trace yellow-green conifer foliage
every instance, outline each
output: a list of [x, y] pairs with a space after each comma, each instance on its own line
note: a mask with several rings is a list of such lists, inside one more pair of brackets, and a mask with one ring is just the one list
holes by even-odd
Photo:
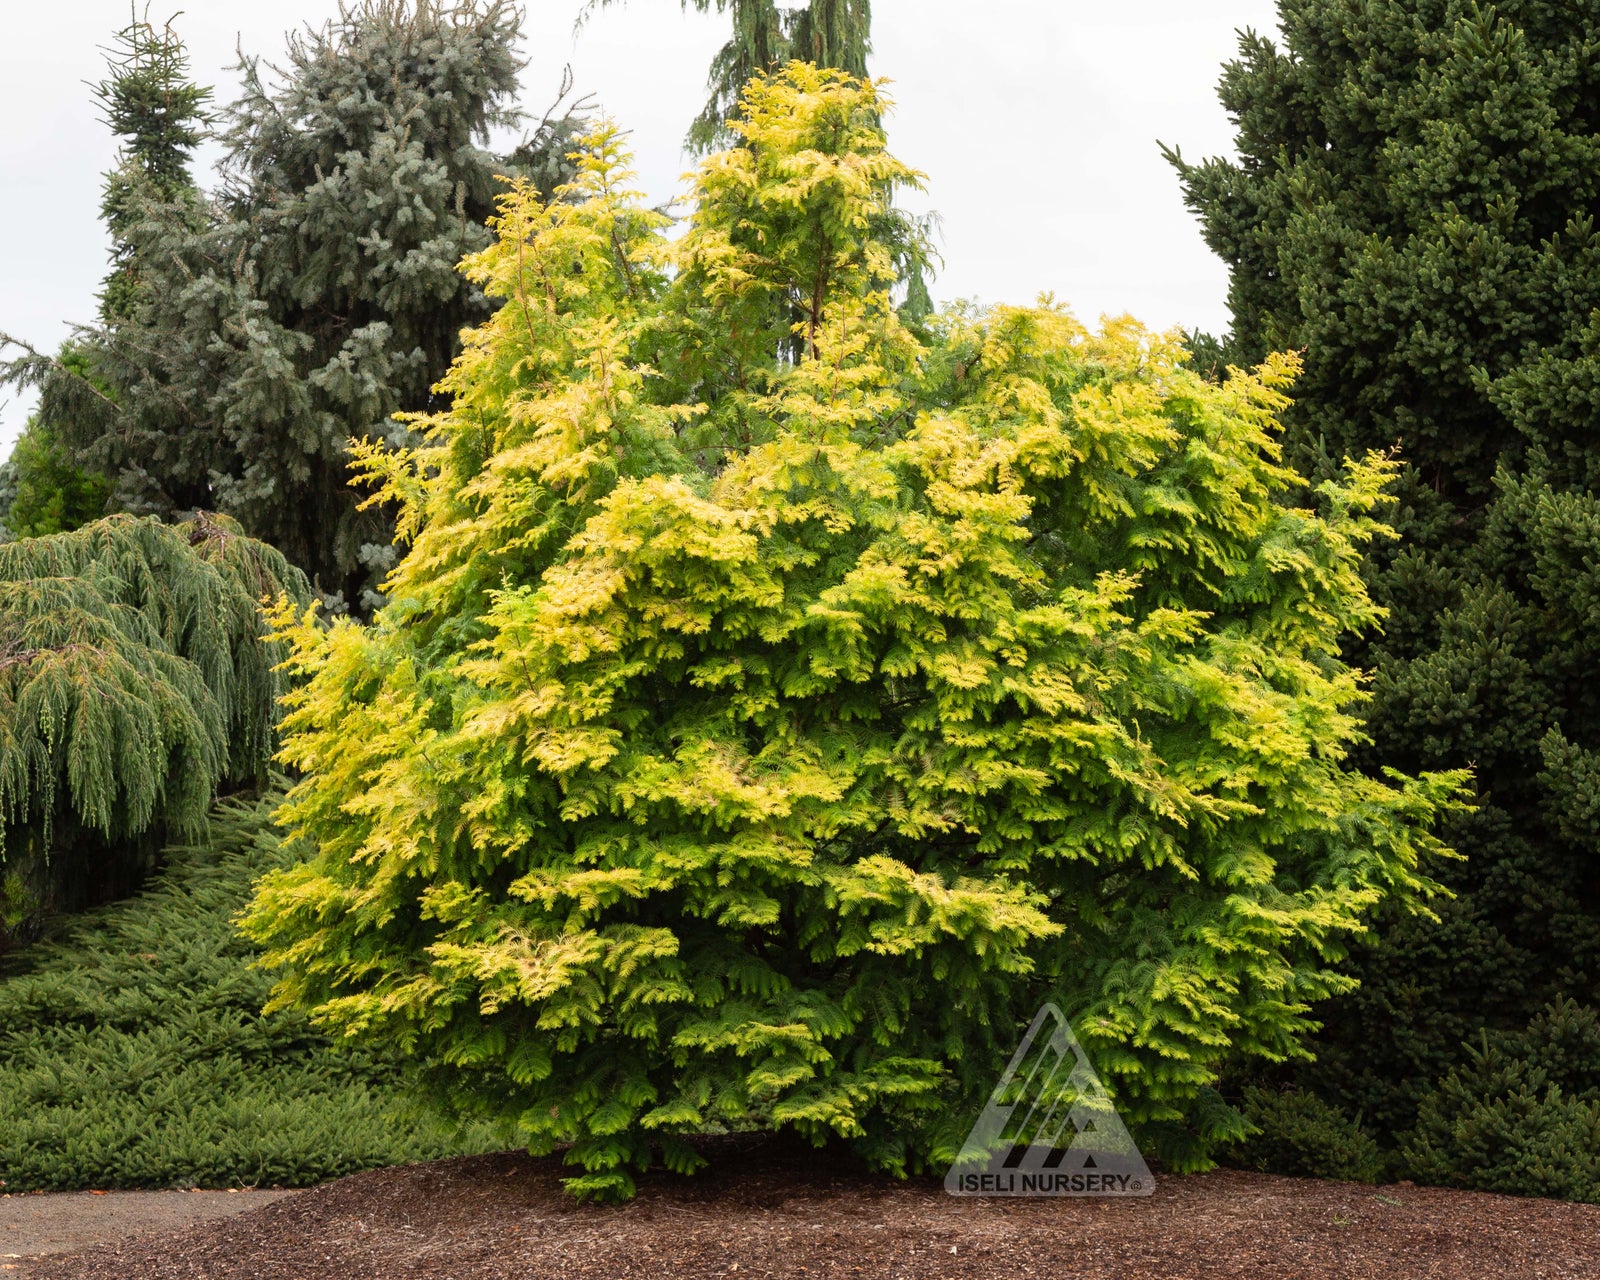
[[1284, 505], [1298, 482], [1279, 465], [1275, 431], [1295, 362], [1280, 356], [1217, 387], [1187, 369], [1177, 340], [1116, 320], [1094, 335], [1053, 304], [950, 312], [917, 338], [896, 314], [896, 264], [915, 252], [892, 195], [919, 177], [886, 152], [878, 86], [799, 64], [748, 88], [739, 145], [700, 166], [692, 224], [676, 241], [635, 192], [614, 129], [589, 138], [575, 185], [549, 207], [521, 186], [503, 200], [495, 243], [465, 267], [504, 307], [465, 343], [425, 450], [368, 457], [411, 545], [372, 628], [281, 611], [302, 683], [289, 695], [284, 759], [305, 774], [280, 813], [305, 861], [264, 881], [247, 923], [281, 973], [275, 1001], [310, 1009], [328, 1027], [405, 1045], [454, 1104], [505, 1119], [535, 1151], [570, 1141], [579, 1194], [627, 1194], [632, 1166], [696, 1163], [681, 1137], [711, 1126], [790, 1128], [817, 1140], [841, 1134], [886, 1169], [926, 1166], [951, 1156], [1040, 1000], [1064, 1006], [1141, 1138], [1189, 1166], [1239, 1121], [1207, 1092], [1225, 1056], [1293, 1054], [1315, 1001], [1343, 984], [1328, 964], [1380, 899], [1426, 895], [1433, 818], [1454, 802], [1459, 776], [1373, 780], [1345, 767], [1362, 685], [1338, 657], [1340, 635], [1378, 620], [1356, 568], [1392, 467], [1369, 458], [1320, 490], [1320, 513]]

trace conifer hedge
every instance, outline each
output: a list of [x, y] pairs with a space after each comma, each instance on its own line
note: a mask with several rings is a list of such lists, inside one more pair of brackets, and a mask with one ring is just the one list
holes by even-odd
[[[1246, 33], [1219, 89], [1236, 128], [1235, 157], [1177, 164], [1188, 202], [1230, 273], [1230, 360], [1245, 364], [1280, 346], [1307, 351], [1285, 441], [1307, 475], [1319, 475], [1327, 453], [1398, 447], [1405, 467], [1396, 488], [1398, 541], [1375, 548], [1365, 572], [1374, 598], [1390, 612], [1383, 632], [1346, 648], [1348, 658], [1374, 670], [1365, 764], [1415, 770], [1475, 767], [1475, 804], [1441, 833], [1464, 857], [1439, 877], [1454, 894], [1435, 920], [1386, 917], [1347, 967], [1362, 987], [1327, 1008], [1314, 1064], [1293, 1072], [1294, 1082], [1357, 1116], [1391, 1148], [1430, 1147], [1419, 1177], [1441, 1167], [1442, 1131], [1414, 1139], [1478, 1081], [1484, 1108], [1498, 1107], [1504, 1057], [1530, 1042], [1548, 1004], [1569, 999], [1600, 1012], [1600, 701], [1595, 697], [1600, 630], [1600, 300], [1600, 114], [1600, 7], [1517, 0], [1371, 4], [1364, 0], [1280, 0], [1277, 34]], [[1559, 1181], [1465, 1141], [1449, 1160], [1504, 1175], [1494, 1189], [1543, 1193]], [[1547, 1118], [1523, 1126], [1530, 1132], [1568, 1124], [1554, 1103]], [[1591, 1150], [1587, 1187], [1600, 1187], [1600, 1152]], [[1485, 1034], [1502, 1059], [1493, 1071], [1483, 1065]], [[1583, 1087], [1552, 1072], [1571, 1097]]]
[[414, 1053], [448, 1102], [508, 1121], [536, 1152], [569, 1141], [575, 1193], [625, 1196], [637, 1165], [695, 1166], [683, 1135], [711, 1126], [789, 1128], [818, 1141], [837, 1134], [892, 1171], [948, 1161], [1040, 1001], [1064, 1007], [1145, 1149], [1187, 1169], [1243, 1124], [1209, 1088], [1225, 1058], [1295, 1054], [1318, 999], [1349, 985], [1332, 966], [1379, 902], [1414, 904], [1431, 889], [1432, 822], [1455, 802], [1462, 774], [1366, 776], [1346, 766], [1364, 692], [1339, 652], [1344, 633], [1378, 621], [1357, 569], [1392, 465], [1357, 459], [1317, 491], [1318, 510], [1287, 505], [1298, 479], [1278, 463], [1277, 421], [1296, 362], [1280, 355], [1217, 386], [1188, 369], [1178, 340], [1118, 319], [1092, 334], [1054, 304], [953, 311], [911, 328], [894, 293], [923, 251], [892, 197], [919, 177], [886, 151], [878, 86], [795, 63], [746, 91], [738, 146], [701, 164], [691, 225], [676, 239], [636, 192], [614, 127], [588, 138], [575, 182], [549, 205], [523, 184], [502, 200], [493, 243], [465, 269], [503, 307], [471, 336], [443, 387], [453, 407], [420, 423], [426, 448], [365, 455], [410, 544], [371, 628], [282, 608], [278, 622], [304, 682], [288, 695], [284, 760], [304, 773], [280, 813], [302, 860], [265, 878], [246, 920], [280, 974], [273, 1007], [306, 1009], [325, 1028]]

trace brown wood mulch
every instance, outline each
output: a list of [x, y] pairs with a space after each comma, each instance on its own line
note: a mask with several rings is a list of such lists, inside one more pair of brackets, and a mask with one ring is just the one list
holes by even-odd
[[292, 1196], [242, 1216], [24, 1264], [26, 1280], [272, 1280], [323, 1276], [351, 1280], [672, 1280], [718, 1277], [1031, 1280], [1065, 1276], [1120, 1280], [1348, 1280], [1600, 1277], [1600, 1207], [1408, 1186], [1371, 1187], [1225, 1171], [1194, 1177], [1163, 1177], [1148, 1199], [971, 1199], [948, 1197], [937, 1182], [875, 1179], [834, 1156], [727, 1139], [715, 1146], [712, 1168], [691, 1179], [651, 1176], [625, 1206], [576, 1205], [561, 1193], [559, 1162], [505, 1154], [375, 1171]]

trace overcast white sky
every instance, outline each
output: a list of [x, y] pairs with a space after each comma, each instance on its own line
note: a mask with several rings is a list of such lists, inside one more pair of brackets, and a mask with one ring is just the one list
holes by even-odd
[[[874, 74], [894, 80], [891, 142], [898, 155], [929, 174], [927, 205], [942, 217], [943, 269], [935, 297], [1026, 302], [1048, 289], [1087, 319], [1128, 311], [1152, 325], [1225, 329], [1225, 271], [1204, 246], [1156, 140], [1196, 157], [1231, 151], [1228, 122], [1214, 94], [1222, 62], [1235, 53], [1237, 28], [1275, 29], [1275, 3], [1261, 0], [874, 0]], [[102, 44], [128, 19], [128, 0], [0, 0], [6, 31], [0, 67], [0, 328], [51, 350], [74, 322], [92, 319], [107, 250], [98, 215], [101, 182], [115, 152], [85, 83], [103, 74]], [[653, 199], [673, 196], [688, 162], [679, 144], [702, 101], [708, 60], [724, 38], [724, 19], [682, 13], [676, 0], [632, 0], [573, 31], [582, 0], [527, 0], [523, 106], [541, 115], [569, 62], [578, 84], [633, 133], [643, 183]], [[175, 25], [189, 46], [197, 79], [215, 87], [219, 103], [234, 97], [234, 47], [276, 58], [288, 28], [330, 17], [338, 0], [153, 0], [152, 20], [182, 9]], [[30, 406], [9, 392], [0, 411], [0, 454], [9, 450]]]

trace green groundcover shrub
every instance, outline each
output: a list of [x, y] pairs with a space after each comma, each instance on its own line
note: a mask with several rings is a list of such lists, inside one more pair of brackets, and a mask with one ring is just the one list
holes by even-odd
[[1416, 1125], [1399, 1133], [1366, 1124], [1342, 1107], [1306, 1089], [1247, 1086], [1241, 1092], [1241, 1112], [1254, 1131], [1226, 1150], [1230, 1164], [1279, 1174], [1370, 1181], [1400, 1176], [1433, 1185], [1600, 1203], [1600, 1018], [1591, 1006], [1558, 997], [1519, 1032], [1484, 1031], [1461, 1047], [1461, 1062], [1436, 1079], [1424, 1080]]
[[1389, 1167], [1386, 1157], [1376, 1140], [1343, 1109], [1307, 1091], [1249, 1086], [1243, 1092], [1241, 1112], [1254, 1130], [1248, 1139], [1231, 1147], [1226, 1154], [1229, 1164], [1273, 1173], [1373, 1183], [1384, 1180]]
[[0, 982], [0, 1177], [7, 1191], [250, 1185], [307, 1185], [363, 1169], [486, 1148], [487, 1133], [454, 1131], [416, 1107], [397, 1083], [398, 1067], [368, 1050], [338, 1051], [298, 1013], [261, 1014], [270, 982], [250, 965], [254, 951], [233, 925], [255, 878], [287, 861], [268, 818], [278, 795], [260, 802], [228, 801], [214, 811], [207, 840], [166, 850], [166, 867], [141, 895], [72, 920], [58, 939], [12, 957]]

